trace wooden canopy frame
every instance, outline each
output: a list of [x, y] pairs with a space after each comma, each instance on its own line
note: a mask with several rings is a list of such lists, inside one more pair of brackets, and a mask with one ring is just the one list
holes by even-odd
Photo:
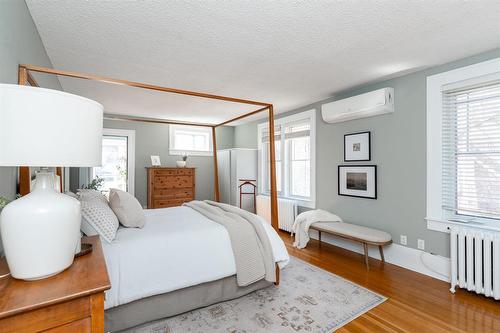
[[[31, 65], [23, 65], [19, 65], [18, 72], [18, 85], [28, 85], [39, 87], [31, 72], [35, 72], [89, 80], [107, 83], [163, 92], [167, 93], [178, 94], [223, 101], [258, 106], [259, 109], [227, 120], [217, 124], [211, 124], [187, 122], [170, 120], [161, 120], [114, 116], [111, 117], [120, 120], [183, 125], [210, 127], [212, 131], [214, 172], [214, 196], [216, 201], [220, 201], [217, 154], [216, 128], [261, 112], [268, 111], [268, 121], [270, 129], [274, 128], [274, 117], [273, 104], [262, 102], [192, 91], [165, 87], [148, 84], [81, 73], [59, 70]], [[277, 193], [276, 170], [275, 158], [274, 131], [270, 130], [269, 151], [270, 159], [270, 186], [271, 208], [271, 223], [274, 229], [278, 230], [278, 214]], [[21, 196], [30, 192], [30, 186], [29, 167], [20, 167], [20, 186], [19, 191]], [[61, 168], [57, 168], [57, 174], [62, 175]]]

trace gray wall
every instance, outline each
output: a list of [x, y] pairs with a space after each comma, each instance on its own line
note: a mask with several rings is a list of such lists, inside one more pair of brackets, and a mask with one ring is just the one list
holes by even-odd
[[[145, 167], [151, 165], [150, 155], [159, 155], [163, 166], [175, 166], [176, 161], [181, 158], [178, 156], [169, 156], [169, 126], [164, 124], [158, 124], [120, 121], [114, 120], [104, 120], [104, 128], [124, 129], [135, 130], [136, 139], [135, 156], [135, 195], [142, 205], [147, 205], [147, 177]], [[214, 188], [213, 177], [213, 160], [212, 156], [190, 156], [188, 159], [188, 166], [196, 167], [196, 199], [213, 199]], [[234, 137], [234, 128], [230, 127], [217, 128], [217, 139], [218, 149], [232, 148]]]
[[[426, 211], [426, 77], [438, 73], [490, 59], [500, 57], [500, 49], [490, 52], [382, 82], [367, 85], [340, 93], [329, 99], [312, 104], [290, 112], [285, 115], [313, 109], [317, 109], [317, 152], [316, 175], [317, 207], [337, 213], [344, 219], [358, 224], [385, 230], [391, 233], [395, 241], [399, 243], [399, 235], [404, 234], [408, 236], [408, 246], [417, 248], [417, 238], [426, 240], [426, 251], [446, 256], [449, 255], [449, 243], [447, 234], [427, 230], [425, 221]], [[367, 130], [372, 132], [372, 161], [357, 164], [376, 164], [378, 168], [378, 200], [346, 197], [337, 195], [337, 165], [357, 163], [343, 163], [343, 138], [344, 134]], [[393, 87], [395, 91], [395, 113], [336, 124], [327, 124], [322, 120], [320, 111], [323, 103], [348, 97], [384, 87]], [[257, 123], [235, 127], [235, 146], [256, 147]]]
[[[38, 33], [26, 5], [24, 1], [14, 0], [2, 0], [0, 3], [0, 83], [17, 83], [17, 69], [19, 64], [34, 64], [47, 67], [52, 67]], [[16, 188], [17, 168], [0, 167], [0, 196], [4, 196], [13, 198], [16, 192]], [[48, 88], [61, 89], [60, 84], [56, 77], [50, 78], [36, 77], [40, 85]], [[2, 141], [0, 144], [7, 144]], [[0, 253], [2, 252], [0, 243]]]
[[256, 123], [250, 123], [234, 127], [234, 148], [257, 148], [257, 141], [258, 135], [256, 127]]
[[224, 126], [222, 127], [218, 127], [216, 128], [216, 132], [217, 150], [227, 149], [232, 148], [234, 147], [235, 129], [235, 127], [229, 126]]

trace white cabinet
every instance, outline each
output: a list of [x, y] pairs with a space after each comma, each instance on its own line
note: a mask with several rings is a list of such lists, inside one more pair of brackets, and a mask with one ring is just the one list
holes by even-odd
[[[242, 183], [240, 179], [248, 179], [257, 180], [257, 158], [258, 154], [256, 149], [248, 149], [232, 148], [234, 149], [218, 150], [217, 153], [220, 199], [221, 202], [230, 204], [239, 207], [240, 203], [239, 192], [238, 186]], [[254, 202], [253, 196], [249, 195], [244, 195], [242, 199], [242, 208], [249, 211], [253, 212]], [[248, 185], [243, 188], [243, 192], [250, 192], [254, 189]], [[256, 180], [253, 184], [257, 185]]]

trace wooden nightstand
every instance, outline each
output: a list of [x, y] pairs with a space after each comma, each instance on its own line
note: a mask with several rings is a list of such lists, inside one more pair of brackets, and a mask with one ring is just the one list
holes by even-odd
[[[66, 332], [104, 332], [104, 291], [111, 287], [99, 237], [94, 236], [85, 239], [85, 241], [93, 244], [93, 251], [89, 254], [75, 259], [71, 267], [58, 275], [45, 279], [31, 282], [19, 280], [10, 277], [0, 279], [0, 332], [4, 333], [15, 332], [49, 332], [53, 333]], [[5, 258], [0, 264], [3, 269], [6, 265]], [[40, 245], [43, 252], [43, 241]]]

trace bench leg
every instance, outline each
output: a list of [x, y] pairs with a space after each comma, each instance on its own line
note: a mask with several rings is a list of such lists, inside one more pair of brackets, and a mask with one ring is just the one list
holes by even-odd
[[319, 245], [321, 248], [322, 235], [321, 231], [318, 230], [318, 235]]
[[381, 245], [377, 246], [379, 247], [379, 250], [382, 263], [383, 262], [385, 262], [385, 260], [383, 250], [383, 246]]
[[368, 249], [368, 245], [367, 243], [363, 243], [364, 251], [365, 263], [368, 270], [369, 268], [369, 262]]

